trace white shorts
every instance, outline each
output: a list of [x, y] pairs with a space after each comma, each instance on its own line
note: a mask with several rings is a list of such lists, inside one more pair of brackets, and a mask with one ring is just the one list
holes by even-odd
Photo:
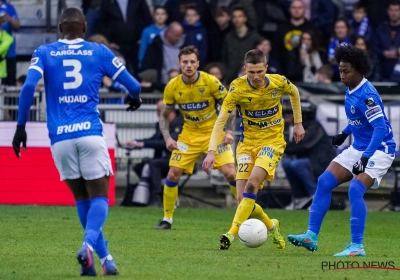
[[60, 141], [51, 146], [52, 155], [56, 166], [60, 174], [60, 180], [73, 179], [77, 179], [82, 177], [86, 180], [92, 180], [112, 175], [113, 174], [110, 157], [107, 148], [105, 139], [101, 136], [87, 136], [83, 137]]
[[[381, 151], [377, 150], [372, 156], [369, 160], [366, 168], [365, 173], [369, 175], [373, 179], [375, 179], [375, 184], [370, 188], [377, 189], [383, 177], [391, 166], [394, 159], [394, 155], [387, 154]], [[352, 173], [353, 166], [361, 157], [364, 151], [358, 151], [351, 146], [332, 160], [336, 162]]]

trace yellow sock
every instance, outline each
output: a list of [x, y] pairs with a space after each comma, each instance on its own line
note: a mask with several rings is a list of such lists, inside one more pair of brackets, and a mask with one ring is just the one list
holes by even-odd
[[238, 233], [239, 228], [242, 223], [248, 219], [254, 207], [255, 203], [255, 199], [246, 197], [244, 197], [238, 206], [232, 225], [229, 231], [234, 237], [236, 237]]
[[263, 210], [261, 206], [256, 203], [253, 211], [250, 215], [249, 218], [254, 218], [259, 220], [263, 222], [266, 226], [269, 231], [274, 225], [273, 224], [273, 223], [266, 213]]
[[175, 208], [176, 201], [178, 196], [178, 189], [177, 185], [173, 186], [167, 186], [165, 183], [164, 187], [163, 196], [164, 218], [172, 219]]
[[236, 181], [232, 181], [234, 182], [229, 182], [229, 186], [232, 193], [236, 200], [237, 198], [237, 194], [236, 185]]

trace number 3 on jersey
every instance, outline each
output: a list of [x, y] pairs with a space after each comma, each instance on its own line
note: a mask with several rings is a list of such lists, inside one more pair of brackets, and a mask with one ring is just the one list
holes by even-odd
[[[65, 73], [67, 78], [71, 78], [75, 79], [71, 82], [65, 82], [63, 83], [63, 87], [65, 90], [70, 89], [75, 89], [79, 87], [82, 83], [83, 79], [81, 74], [80, 71], [82, 69], [82, 65], [80, 61], [75, 59], [67, 59], [63, 60], [63, 65], [64, 67], [68, 67], [68, 69]], [[73, 67], [72, 70], [68, 70], [72, 67]]]

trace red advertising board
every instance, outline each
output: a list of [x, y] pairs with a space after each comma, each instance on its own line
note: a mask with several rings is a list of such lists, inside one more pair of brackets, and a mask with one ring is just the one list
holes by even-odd
[[[22, 157], [17, 159], [12, 148], [12, 139], [15, 131], [16, 123], [12, 122], [0, 122], [0, 204], [27, 204], [50, 205], [75, 205], [73, 197], [65, 183], [60, 181], [60, 177], [53, 160], [50, 148], [50, 141], [48, 137], [48, 131], [45, 123], [33, 122], [27, 123], [26, 128], [28, 138], [26, 151], [21, 151]], [[107, 146], [111, 159], [113, 168], [115, 173], [115, 124], [104, 124], [104, 133], [107, 140]], [[115, 203], [115, 176], [110, 176], [109, 203], [112, 207]]]

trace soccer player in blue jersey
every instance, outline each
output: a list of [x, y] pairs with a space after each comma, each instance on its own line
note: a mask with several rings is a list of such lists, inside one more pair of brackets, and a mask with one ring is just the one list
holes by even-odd
[[88, 42], [83, 40], [86, 29], [85, 17], [77, 8], [67, 8], [62, 15], [59, 26], [63, 38], [56, 42], [40, 46], [34, 53], [28, 72], [26, 81], [20, 95], [17, 127], [12, 144], [17, 157], [21, 157], [20, 148], [21, 142], [25, 151], [27, 138], [25, 127], [37, 82], [44, 76], [47, 110], [47, 122], [52, 154], [61, 179], [65, 181], [75, 198], [78, 215], [85, 232], [83, 246], [78, 250], [77, 258], [82, 267], [81, 276], [95, 276], [96, 272], [93, 260], [93, 249], [98, 255], [102, 264], [103, 275], [114, 275], [119, 273], [115, 263], [107, 248], [107, 243], [102, 232], [108, 213], [108, 196], [109, 178], [112, 174], [111, 160], [107, 150], [107, 146], [102, 134], [102, 125], [97, 108], [99, 100], [98, 92], [103, 76], [108, 76], [125, 86], [129, 93], [126, 99], [130, 106], [126, 109], [133, 111], [140, 107], [141, 101], [138, 96], [140, 92], [140, 86], [137, 80], [132, 77], [121, 63], [108, 48], [100, 44]]
[[375, 189], [379, 187], [382, 177], [386, 174], [394, 159], [396, 145], [394, 141], [391, 125], [386, 116], [381, 98], [374, 87], [365, 77], [371, 71], [371, 64], [367, 53], [350, 45], [343, 45], [336, 48], [335, 58], [338, 63], [341, 81], [346, 85], [345, 108], [348, 124], [341, 133], [333, 137], [332, 144], [337, 147], [343, 143], [348, 136], [352, 133], [354, 140], [353, 144], [334, 159], [323, 174], [318, 179], [317, 189], [310, 210], [308, 231], [299, 235], [289, 235], [287, 240], [294, 245], [303, 247], [311, 251], [317, 250], [318, 236], [323, 219], [330, 206], [332, 189], [343, 183], [350, 181], [348, 194], [351, 206], [350, 226], [351, 230], [351, 243], [342, 251], [333, 256], [339, 257], [356, 256], [366, 256], [363, 244], [364, 233], [367, 213], [367, 208], [363, 197], [368, 188]]

